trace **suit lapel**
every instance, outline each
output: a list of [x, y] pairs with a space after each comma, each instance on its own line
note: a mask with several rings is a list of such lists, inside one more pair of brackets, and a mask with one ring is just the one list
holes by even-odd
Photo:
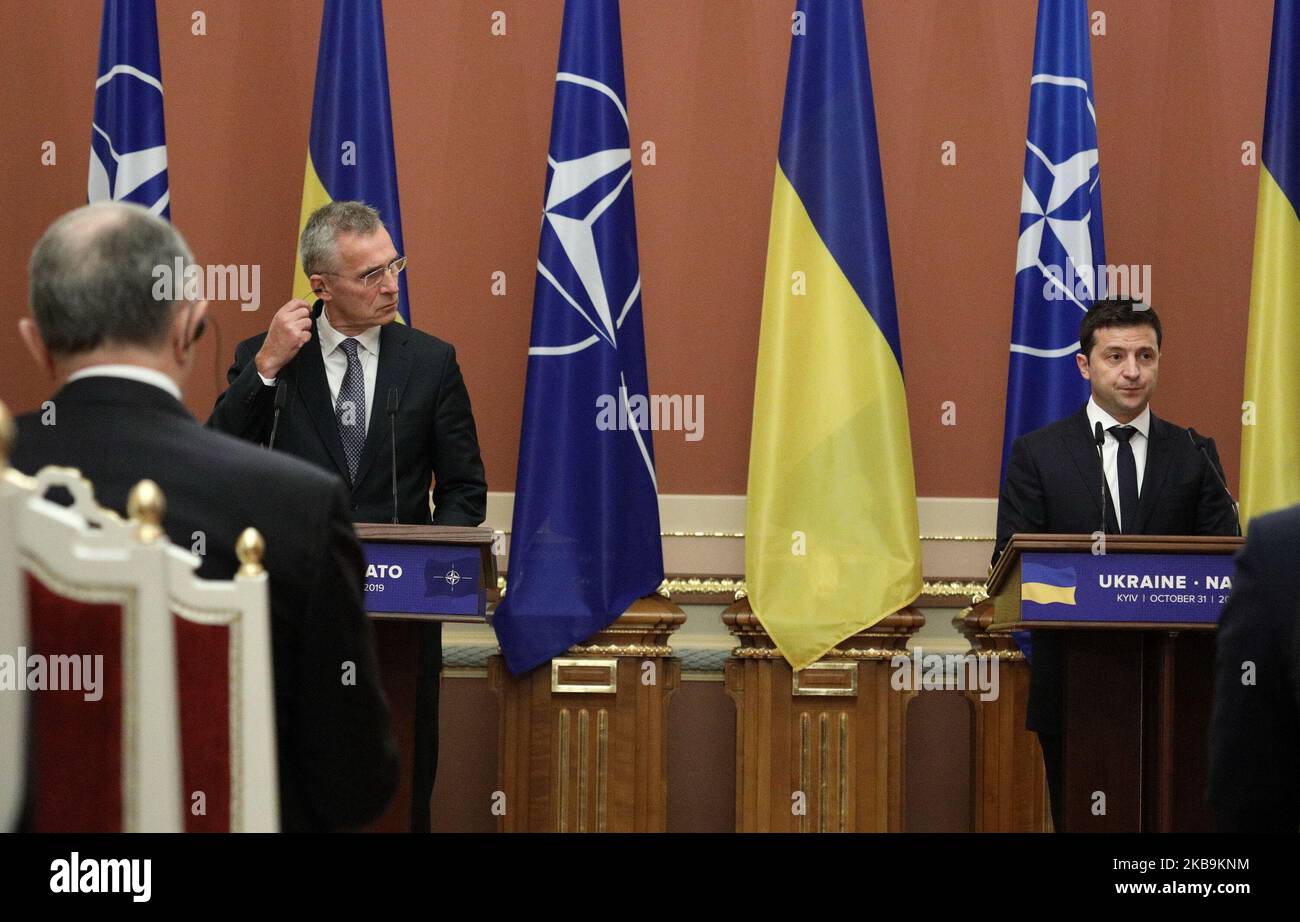
[[328, 385], [317, 327], [313, 324], [311, 341], [302, 348], [294, 361], [294, 376], [300, 393], [321, 439], [337, 469], [345, 481], [349, 481], [348, 470]]
[[[1093, 434], [1090, 430], [1085, 406], [1074, 415], [1062, 435], [1063, 441], [1096, 511], [1095, 515], [1100, 516], [1102, 509], [1101, 489], [1102, 471]], [[1106, 505], [1106, 528], [1108, 532], [1118, 532], [1118, 526], [1114, 511], [1114, 504], [1107, 488]]]
[[379, 344], [379, 356], [375, 391], [362, 454], [357, 469], [357, 484], [362, 483], [375, 458], [389, 442], [390, 420], [387, 414], [388, 395], [391, 388], [397, 388], [399, 404], [410, 369], [410, 354], [406, 347], [409, 333], [409, 328], [394, 321], [387, 324], [381, 330]]
[[1150, 434], [1141, 489], [1139, 497], [1137, 520], [1137, 533], [1144, 534], [1150, 519], [1159, 499], [1159, 495], [1166, 479], [1172, 458], [1173, 434], [1174, 427], [1156, 417], [1153, 412], [1151, 416]]

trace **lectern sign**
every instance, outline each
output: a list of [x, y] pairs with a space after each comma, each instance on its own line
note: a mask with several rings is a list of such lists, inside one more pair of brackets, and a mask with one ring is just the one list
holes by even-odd
[[1197, 624], [1215, 624], [1230, 591], [1233, 561], [1230, 555], [1120, 553], [1100, 554], [1026, 552], [1022, 556], [1021, 583], [1021, 617], [1022, 621], [1097, 622], [1143, 622]]
[[477, 549], [466, 546], [443, 546], [427, 544], [367, 541], [363, 544], [366, 563], [364, 586], [365, 605], [367, 612], [412, 615], [458, 615], [481, 616], [485, 608], [480, 576], [480, 561]]

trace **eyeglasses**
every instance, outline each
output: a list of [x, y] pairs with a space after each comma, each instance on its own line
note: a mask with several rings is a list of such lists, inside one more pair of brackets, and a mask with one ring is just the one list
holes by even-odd
[[[379, 283], [384, 276], [391, 272], [395, 279], [406, 267], [408, 259], [404, 256], [400, 256], [388, 264], [359, 277], [345, 276], [349, 278], [354, 278], [362, 283], [363, 287], [371, 287]], [[338, 277], [345, 277], [338, 273], [318, 271], [308, 274], [331, 275]]]

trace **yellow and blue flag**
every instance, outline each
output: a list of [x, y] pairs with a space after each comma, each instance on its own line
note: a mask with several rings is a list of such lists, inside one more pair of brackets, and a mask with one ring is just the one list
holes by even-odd
[[[399, 255], [405, 254], [397, 182], [381, 0], [326, 0], [322, 19], [309, 146], [304, 179], [299, 234], [312, 212], [332, 201], [358, 200], [377, 209]], [[311, 301], [310, 284], [300, 264], [295, 260], [294, 296]], [[402, 284], [399, 293], [398, 316], [401, 322], [410, 324], [408, 284]]]
[[784, 657], [798, 670], [812, 664], [840, 642], [914, 601], [921, 589], [921, 561], [915, 487], [898, 325], [864, 21], [861, 0], [800, 0], [794, 24], [771, 219], [757, 368], [747, 496], [746, 575], [751, 606]]
[[1073, 568], [1053, 568], [1040, 564], [1025, 561], [1022, 565], [1021, 576], [1021, 596], [1023, 602], [1039, 604], [1063, 604], [1072, 606], [1076, 604], [1077, 574]]
[[1243, 418], [1241, 492], [1241, 521], [1300, 501], [1300, 1], [1275, 0], [1274, 18], [1261, 161], [1247, 343]]
[[154, 0], [105, 0], [101, 28], [99, 65], [96, 80], [87, 194], [89, 203], [110, 200], [128, 201], [142, 206], [165, 219], [170, 219], [170, 201], [164, 123], [163, 88]]
[[557, 72], [527, 371], [516, 492], [508, 566], [508, 589], [492, 619], [507, 667], [516, 676], [553, 658], [617, 620], [637, 598], [654, 593], [664, 579], [652, 434], [648, 419], [631, 409], [649, 398], [632, 180], [632, 163], [618, 0], [566, 0]]

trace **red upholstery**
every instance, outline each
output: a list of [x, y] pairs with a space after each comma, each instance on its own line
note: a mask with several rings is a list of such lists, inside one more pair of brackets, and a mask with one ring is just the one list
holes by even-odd
[[26, 576], [29, 597], [31, 642], [28, 653], [47, 657], [79, 655], [104, 656], [99, 701], [86, 701], [84, 690], [31, 691], [33, 764], [33, 828], [37, 831], [70, 832], [122, 832], [124, 807], [123, 774], [123, 608], [117, 604], [90, 604], [62, 597], [29, 572]]
[[[185, 830], [189, 832], [228, 832], [231, 827], [231, 774], [229, 630], [228, 626], [197, 623], [174, 615], [179, 693], [179, 706]], [[196, 816], [194, 794], [201, 791], [205, 796], [205, 814]]]

